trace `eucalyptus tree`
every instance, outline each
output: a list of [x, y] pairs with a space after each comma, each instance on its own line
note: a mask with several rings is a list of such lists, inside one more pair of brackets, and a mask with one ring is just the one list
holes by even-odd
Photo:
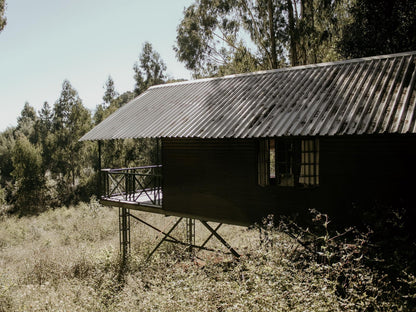
[[109, 75], [105, 84], [103, 88], [105, 89], [105, 92], [102, 99], [103, 99], [103, 102], [107, 108], [110, 105], [113, 100], [119, 96], [118, 92], [115, 89], [114, 81], [111, 76], [112, 75]]
[[84, 107], [80, 98], [77, 92], [71, 85], [69, 81], [65, 80], [62, 85], [62, 90], [59, 99], [55, 102], [54, 109], [54, 115], [52, 121], [52, 133], [53, 150], [52, 154], [53, 170], [59, 180], [62, 199], [66, 201], [68, 197], [72, 196], [70, 188], [74, 189], [79, 183], [83, 169], [88, 167], [88, 163], [92, 154], [89, 150], [90, 144], [78, 141], [81, 136], [91, 129], [92, 125], [91, 116], [89, 110]]
[[146, 90], [149, 86], [165, 83], [166, 79], [165, 70], [166, 72], [166, 66], [164, 62], [161, 58], [159, 53], [153, 49], [152, 44], [146, 41], [143, 46], [139, 57], [139, 61], [134, 64], [133, 69], [134, 71], [135, 87], [134, 91], [136, 95], [138, 95]]
[[391, 1], [391, 0], [357, 0], [350, 8], [348, 12], [352, 22], [345, 24], [342, 28], [342, 37], [338, 44], [339, 51], [345, 58], [368, 56], [401, 52], [416, 50], [416, 1], [412, 0]]
[[35, 143], [41, 146], [42, 154], [43, 166], [46, 171], [51, 169], [52, 162], [51, 160], [53, 148], [53, 132], [52, 134], [53, 111], [51, 107], [47, 101], [45, 101], [42, 107], [38, 112], [38, 117], [34, 125], [34, 130], [36, 137]]
[[35, 143], [36, 139], [36, 135], [34, 126], [36, 123], [38, 119], [38, 117], [34, 108], [27, 102], [26, 101], [19, 117], [17, 119], [17, 126], [15, 132], [15, 136], [17, 136], [21, 134], [25, 136], [29, 139], [31, 143]]
[[113, 101], [119, 96], [118, 92], [115, 89], [114, 81], [111, 76], [112, 75], [109, 75], [103, 87], [105, 90], [104, 94], [102, 98], [103, 100], [104, 101], [96, 106], [96, 110], [94, 114], [94, 124], [96, 124], [100, 123], [103, 119], [109, 115], [108, 113], [107, 115], [108, 109]]
[[246, 72], [261, 69], [269, 69], [278, 68], [289, 64], [293, 66], [340, 58], [335, 49], [335, 43], [339, 37], [340, 30], [339, 25], [345, 22], [347, 16], [345, 12], [350, 0], [201, 0], [197, 0], [185, 10], [184, 16], [177, 29], [176, 45], [174, 49], [179, 60], [184, 63], [186, 67], [194, 72], [194, 77], [203, 76], [218, 75], [229, 72]]

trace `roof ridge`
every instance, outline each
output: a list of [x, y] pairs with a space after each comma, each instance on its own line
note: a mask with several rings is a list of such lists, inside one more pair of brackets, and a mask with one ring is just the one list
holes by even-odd
[[279, 72], [291, 71], [312, 68], [331, 66], [336, 65], [340, 65], [352, 63], [384, 59], [393, 58], [404, 56], [416, 55], [416, 51], [410, 51], [398, 53], [381, 55], [366, 57], [344, 60], [329, 62], [318, 63], [314, 64], [302, 65], [290, 67], [291, 66], [275, 69], [258, 71], [246, 73], [242, 73], [229, 75], [218, 77], [211, 77], [192, 80], [161, 84], [152, 86], [146, 90], [182, 85], [198, 83], [209, 81], [228, 79], [238, 77], [253, 76], [258, 75], [269, 74]]

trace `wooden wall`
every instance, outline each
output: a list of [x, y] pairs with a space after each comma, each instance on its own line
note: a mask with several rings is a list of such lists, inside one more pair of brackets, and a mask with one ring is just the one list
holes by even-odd
[[310, 208], [315, 208], [321, 211], [330, 213], [333, 218], [343, 220], [356, 217], [356, 210], [362, 211], [375, 203], [379, 205], [396, 201], [410, 202], [414, 191], [416, 172], [416, 136], [345, 136], [341, 137], [320, 137], [320, 186], [311, 188], [303, 188], [283, 187], [274, 185], [265, 187], [258, 186], [257, 173], [257, 157], [258, 141], [254, 139], [163, 139], [162, 144], [163, 182], [163, 205], [164, 209], [193, 215], [197, 218], [234, 224], [252, 224], [268, 214], [302, 215]]

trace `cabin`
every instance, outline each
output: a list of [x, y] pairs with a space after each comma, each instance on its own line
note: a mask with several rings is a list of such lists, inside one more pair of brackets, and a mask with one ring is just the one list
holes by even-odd
[[280, 69], [154, 86], [121, 108], [80, 139], [98, 141], [128, 138], [158, 138], [161, 162], [148, 167], [102, 169], [101, 204], [182, 217], [240, 225], [250, 225], [270, 214], [302, 217], [311, 207], [331, 215], [332, 219], [344, 222], [356, 219], [363, 211], [395, 205], [413, 210], [416, 169], [416, 52], [402, 53]]

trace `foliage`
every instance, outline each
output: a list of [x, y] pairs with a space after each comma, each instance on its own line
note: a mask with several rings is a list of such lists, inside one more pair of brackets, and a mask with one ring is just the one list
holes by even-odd
[[197, 0], [185, 10], [183, 19], [177, 29], [177, 40], [175, 49], [178, 59], [183, 62], [187, 68], [193, 71], [195, 77], [254, 71], [260, 69], [272, 69], [281, 67], [290, 62], [291, 66], [334, 60], [340, 57], [335, 50], [335, 44], [339, 37], [339, 26], [346, 22], [345, 7], [350, 1], [325, 1], [303, 0], [299, 1], [283, 0]]
[[14, 136], [24, 135], [31, 141], [29, 142], [34, 143], [36, 139], [36, 136], [34, 126], [36, 124], [38, 116], [37, 117], [36, 112], [34, 108], [27, 102], [26, 102], [23, 109], [22, 108], [21, 114], [17, 119], [17, 125]]
[[102, 103], [103, 104], [98, 105], [94, 114], [94, 123], [95, 125], [99, 124], [99, 123], [125, 104], [132, 100], [134, 97], [134, 93], [130, 91], [127, 91], [122, 94], [111, 100], [108, 106]]
[[0, 215], [1, 215], [3, 211], [3, 207], [7, 204], [6, 199], [6, 193], [4, 189], [5, 188], [0, 187]]
[[44, 174], [42, 170], [42, 162], [40, 149], [31, 144], [25, 136], [19, 136], [13, 149], [12, 154], [12, 160], [14, 169], [12, 174], [15, 178], [15, 192], [14, 199], [16, 208], [21, 214], [32, 213], [36, 212], [38, 209], [38, 202], [43, 202], [44, 189], [45, 183]]
[[114, 140], [102, 142], [102, 168], [122, 168], [140, 166], [153, 165], [157, 163], [156, 148], [156, 139], [127, 139], [123, 140]]
[[[291, 221], [281, 221], [280, 230], [298, 241], [303, 247], [302, 252], [298, 253], [297, 257], [317, 264], [328, 279], [332, 281], [336, 295], [342, 308], [349, 311], [372, 311], [413, 310], [416, 306], [416, 264], [415, 241], [413, 237], [409, 239], [408, 230], [403, 231], [403, 225], [398, 220], [402, 219], [403, 215], [395, 213], [391, 215], [379, 215], [378, 220], [383, 224], [383, 228], [369, 229], [364, 232], [352, 227], [340, 231], [334, 224], [331, 228], [329, 216], [312, 209], [313, 223], [309, 228], [303, 228]], [[271, 245], [275, 243], [267, 236], [266, 242]], [[267, 226], [270, 232], [270, 225], [274, 222], [268, 222]]]
[[101, 122], [103, 120], [109, 115], [112, 110], [108, 110], [108, 109], [113, 101], [119, 96], [118, 92], [115, 89], [114, 82], [111, 76], [108, 76], [108, 78], [104, 86], [105, 92], [103, 96], [103, 103], [97, 105], [96, 110], [94, 116], [94, 123], [97, 124]]
[[90, 153], [86, 152], [91, 144], [83, 143], [78, 141], [81, 136], [91, 129], [92, 125], [90, 112], [83, 106], [76, 90], [72, 88], [71, 84], [67, 80], [63, 82], [61, 94], [54, 107], [54, 114], [52, 124], [53, 134], [51, 138], [55, 150], [52, 154], [52, 161], [54, 164], [54, 173], [57, 177], [59, 182], [59, 193], [62, 202], [68, 203], [72, 195], [73, 190], [79, 183], [78, 179], [83, 171]]
[[14, 128], [7, 128], [4, 132], [0, 134], [0, 185], [4, 187], [8, 181], [10, 181], [12, 178], [11, 172], [13, 171], [12, 153], [15, 143], [14, 132]]
[[396, 1], [382, 0], [384, 1], [366, 0], [357, 0], [349, 11], [352, 21], [343, 26], [342, 33], [342, 37], [338, 45], [339, 50], [342, 55], [347, 58], [356, 57], [361, 57], [402, 52], [416, 50], [416, 2], [412, 0]]
[[41, 146], [42, 150], [42, 157], [44, 170], [52, 170], [52, 154], [54, 149], [53, 142], [53, 137], [51, 133], [52, 131], [53, 111], [48, 102], [44, 102], [43, 106], [39, 112], [39, 116], [36, 121], [34, 125], [34, 131], [36, 138], [35, 143]]
[[104, 87], [105, 88], [105, 92], [103, 98], [104, 103], [107, 107], [115, 98], [117, 98], [119, 94], [118, 93], [115, 89], [114, 84], [114, 82], [111, 76], [112, 75], [109, 75]]
[[160, 56], [158, 52], [154, 51], [152, 46], [150, 42], [145, 42], [142, 48], [142, 52], [140, 54], [138, 63], [135, 63], [133, 68], [135, 73], [134, 77], [135, 81], [135, 87], [134, 91], [136, 96], [140, 94], [150, 87], [150, 86], [164, 83], [166, 78], [165, 76], [166, 66]]
[[5, 18], [5, 13], [6, 5], [5, 0], [0, 0], [0, 33], [3, 30], [6, 25], [7, 21], [6, 16]]
[[[35, 213], [51, 207], [56, 207], [64, 204], [68, 205], [87, 199], [97, 191], [98, 167], [98, 146], [92, 142], [78, 142], [79, 138], [89, 130], [93, 124], [90, 111], [85, 108], [78, 94], [69, 81], [65, 80], [62, 85], [62, 89], [58, 99], [52, 107], [46, 101], [37, 113], [31, 105], [26, 102], [17, 121], [17, 126], [9, 128], [0, 134], [0, 187], [4, 204], [2, 212], [9, 211], [16, 212], [20, 214]], [[138, 140], [129, 139], [105, 142], [102, 147], [102, 166], [121, 167], [153, 164], [157, 159], [155, 155], [156, 141], [148, 139]], [[113, 80], [110, 75], [105, 84], [105, 90], [102, 103], [98, 105], [94, 117], [94, 124], [98, 124], [116, 110], [134, 98], [134, 92], [128, 91], [119, 95], [115, 89]], [[144, 68], [151, 72], [153, 62], [162, 62], [160, 69], [165, 69], [164, 65], [159, 56], [148, 44], [141, 57]], [[150, 73], [144, 83], [150, 85], [159, 81], [165, 75], [156, 71], [158, 79], [152, 78]], [[26, 163], [32, 164], [36, 174], [21, 170]], [[22, 149], [23, 145], [27, 147], [27, 153], [23, 153]], [[15, 146], [18, 139], [19, 145]]]
[[[182, 247], [165, 243], [149, 262], [144, 262], [147, 255], [161, 236], [138, 223], [132, 222], [132, 253], [127, 267], [120, 271], [120, 259], [118, 255], [118, 210], [100, 206], [94, 198], [88, 203], [83, 203], [75, 207], [64, 207], [47, 211], [35, 217], [17, 218], [13, 216], [0, 218], [0, 307], [6, 311], [220, 311], [414, 311], [410, 300], [415, 293], [415, 278], [409, 273], [406, 283], [408, 288], [397, 289], [394, 285], [388, 283], [389, 279], [367, 264], [365, 258], [372, 247], [370, 234], [351, 231], [341, 236], [333, 236], [326, 216], [315, 212], [315, 227], [308, 230], [315, 239], [320, 255], [300, 244], [298, 240], [307, 236], [304, 231], [292, 228], [291, 234], [302, 234], [292, 239], [287, 233], [287, 227], [294, 225], [287, 222], [277, 227], [269, 220], [263, 225], [260, 237], [257, 229], [225, 225], [219, 231], [227, 241], [243, 255], [239, 261], [233, 261], [231, 257], [218, 253], [199, 252], [196, 258], [189, 258]], [[139, 217], [162, 229], [175, 221], [161, 215], [138, 213]], [[197, 226], [197, 232], [202, 242], [206, 233]], [[208, 246], [220, 250], [220, 246], [213, 240]], [[171, 234], [177, 237], [184, 227]]]

